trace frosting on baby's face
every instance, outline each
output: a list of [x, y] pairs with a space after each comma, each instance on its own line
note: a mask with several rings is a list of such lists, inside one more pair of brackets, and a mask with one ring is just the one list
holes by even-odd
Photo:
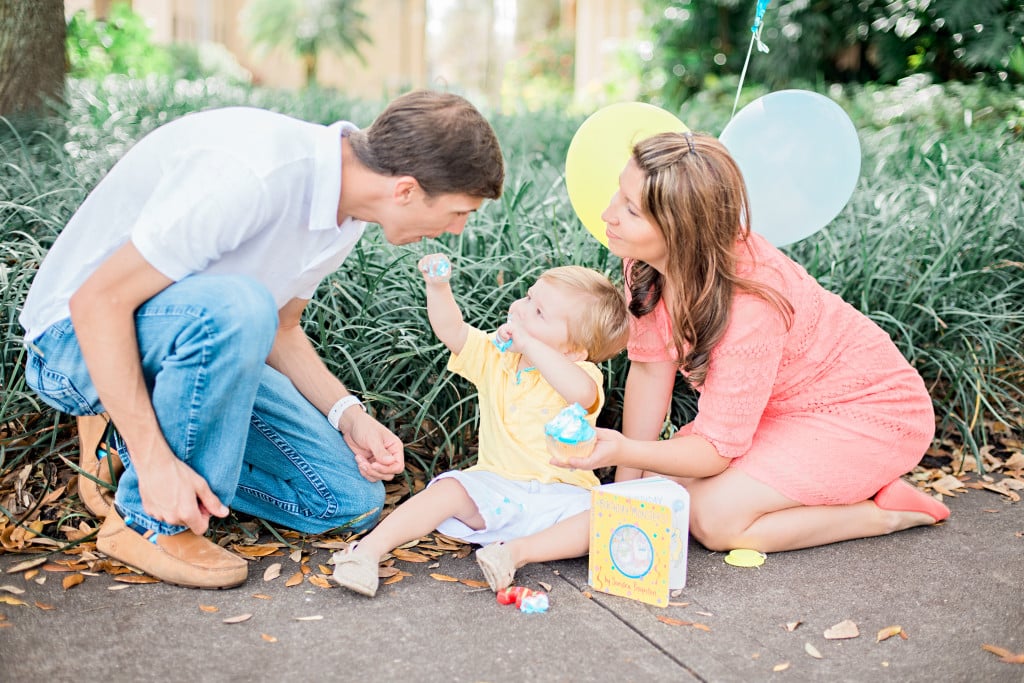
[[596, 433], [594, 429], [586, 420], [586, 411], [576, 402], [564, 409], [554, 418], [545, 425], [545, 434], [561, 442], [573, 444], [583, 442], [595, 437]]

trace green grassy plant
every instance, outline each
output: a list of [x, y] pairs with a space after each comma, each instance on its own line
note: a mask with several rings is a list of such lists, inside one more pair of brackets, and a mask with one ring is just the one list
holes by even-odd
[[[826, 286], [877, 321], [924, 376], [936, 404], [941, 436], [952, 436], [977, 454], [987, 442], [986, 425], [994, 421], [1022, 431], [1024, 363], [1024, 161], [1016, 131], [1003, 123], [1020, 112], [1021, 93], [952, 85], [929, 93], [929, 106], [892, 108], [907, 95], [894, 89], [848, 89], [833, 93], [858, 124], [864, 153], [861, 178], [850, 204], [827, 229], [787, 250]], [[428, 251], [444, 251], [455, 263], [454, 291], [469, 323], [490, 331], [503, 320], [508, 306], [546, 268], [571, 262], [594, 267], [620, 280], [621, 265], [580, 226], [566, 197], [563, 173], [566, 149], [582, 118], [551, 110], [492, 116], [508, 160], [506, 192], [500, 201], [486, 203], [464, 234], [404, 247], [388, 246], [374, 229], [359, 243], [342, 270], [325, 280], [307, 313], [306, 327], [332, 370], [363, 395], [379, 418], [404, 439], [409, 462], [429, 475], [475, 461], [477, 413], [472, 387], [446, 371], [447, 352], [429, 330], [417, 260]], [[66, 221], [99, 179], [133, 142], [156, 126], [192, 111], [227, 105], [258, 105], [322, 123], [344, 118], [365, 126], [382, 107], [382, 102], [360, 102], [318, 91], [302, 95], [248, 88], [220, 80], [182, 81], [109, 77], [101, 81], [73, 81], [65, 118], [30, 134], [0, 126], [0, 479], [29, 464], [49, 482], [66, 469], [58, 456], [74, 452], [71, 420], [48, 409], [25, 386], [18, 314], [36, 268]], [[728, 118], [732, 98], [708, 92], [688, 103], [680, 115], [692, 128], [720, 132]], [[619, 426], [627, 361], [621, 356], [605, 363], [608, 403], [600, 423]], [[679, 391], [672, 410], [676, 422], [694, 415], [694, 395]]]

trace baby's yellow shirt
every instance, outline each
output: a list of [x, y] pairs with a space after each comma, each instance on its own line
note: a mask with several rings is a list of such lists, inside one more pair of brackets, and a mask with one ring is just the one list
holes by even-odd
[[[544, 425], [569, 404], [536, 370], [516, 371], [521, 354], [499, 351], [484, 332], [471, 326], [462, 353], [452, 355], [447, 366], [449, 370], [471, 381], [478, 389], [480, 418], [478, 463], [468, 469], [490, 471], [514, 480], [537, 480], [543, 483], [559, 482], [590, 488], [600, 483], [591, 470], [571, 470], [551, 465], [545, 442]], [[587, 360], [576, 363], [595, 381], [599, 396], [585, 419], [594, 427], [604, 402], [603, 377], [598, 367]]]

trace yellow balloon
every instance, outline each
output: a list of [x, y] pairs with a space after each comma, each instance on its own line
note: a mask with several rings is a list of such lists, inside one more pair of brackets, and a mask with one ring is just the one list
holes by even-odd
[[663, 132], [685, 132], [689, 130], [674, 114], [647, 103], [630, 102], [610, 105], [599, 110], [587, 118], [574, 135], [567, 153], [565, 174], [567, 191], [572, 207], [585, 227], [598, 241], [607, 246], [605, 226], [601, 216], [618, 188], [618, 177], [631, 156], [633, 146], [641, 140]]

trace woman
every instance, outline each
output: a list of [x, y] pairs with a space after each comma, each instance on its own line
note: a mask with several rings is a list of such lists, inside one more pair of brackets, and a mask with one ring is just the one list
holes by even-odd
[[[691, 494], [691, 534], [710, 550], [752, 548], [770, 553], [883, 534], [944, 520], [950, 512], [944, 505], [899, 478], [918, 463], [933, 437], [935, 415], [923, 381], [881, 328], [816, 282], [800, 267], [747, 227], [753, 224], [745, 185], [739, 168], [719, 140], [707, 135], [665, 133], [640, 142], [620, 177], [619, 190], [604, 213], [609, 249], [624, 260], [627, 295], [632, 315], [622, 433], [600, 429], [594, 453], [567, 466], [590, 469], [616, 465], [617, 481], [658, 474], [676, 478]], [[551, 539], [527, 538], [505, 544], [508, 582], [515, 569], [531, 562], [578, 556], [587, 553], [589, 521], [583, 514], [541, 533]], [[700, 392], [697, 417], [671, 439], [658, 441], [678, 371]]]

